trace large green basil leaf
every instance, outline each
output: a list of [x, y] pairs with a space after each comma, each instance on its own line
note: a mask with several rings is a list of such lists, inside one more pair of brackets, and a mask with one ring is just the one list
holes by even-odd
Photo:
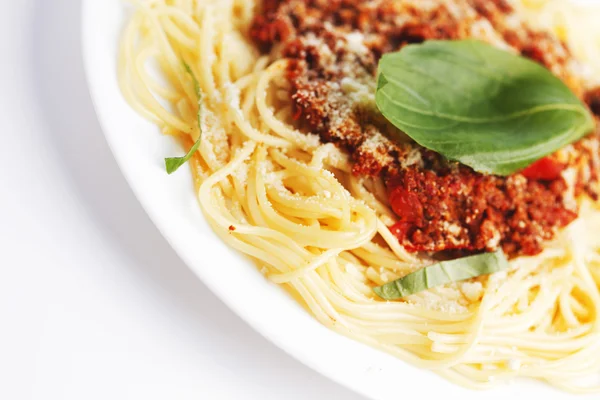
[[475, 40], [457, 41], [429, 41], [422, 44], [405, 46], [401, 51], [384, 55], [380, 61], [376, 103], [383, 115], [394, 125], [424, 147], [467, 165], [480, 172], [502, 175], [509, 175], [523, 169], [537, 160], [580, 138], [594, 129], [594, 119], [585, 106], [563, 82], [542, 66], [532, 61]]

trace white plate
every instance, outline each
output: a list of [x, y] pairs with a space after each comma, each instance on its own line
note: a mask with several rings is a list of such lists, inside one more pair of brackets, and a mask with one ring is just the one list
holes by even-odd
[[[125, 21], [126, 9], [122, 0], [86, 0], [84, 4], [83, 27], [83, 51], [90, 91], [107, 140], [122, 171], [140, 202], [163, 235], [186, 263], [208, 287], [242, 318], [264, 336], [297, 359], [326, 376], [370, 398], [379, 400], [404, 399], [438, 394], [445, 398], [459, 396], [464, 400], [481, 399], [482, 393], [467, 390], [450, 383], [430, 372], [417, 369], [381, 352], [337, 334], [322, 326], [290, 298], [283, 290], [267, 282], [252, 263], [225, 245], [211, 230], [199, 210], [189, 170], [184, 167], [171, 177], [164, 172], [163, 157], [181, 153], [181, 149], [170, 139], [161, 135], [156, 127], [144, 120], [129, 107], [120, 93], [117, 81], [116, 70], [119, 37]], [[522, 397], [528, 395], [544, 396], [544, 400], [570, 398], [570, 396], [538, 383], [520, 381], [510, 385], [505, 385], [484, 394], [486, 399], [505, 399], [511, 395]]]

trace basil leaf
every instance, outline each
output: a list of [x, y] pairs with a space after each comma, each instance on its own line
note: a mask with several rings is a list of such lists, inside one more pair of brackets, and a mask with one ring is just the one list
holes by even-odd
[[186, 155], [181, 157], [177, 157], [165, 158], [165, 167], [168, 174], [171, 174], [188, 161], [198, 149], [200, 145], [202, 132], [201, 125], [201, 103], [202, 95], [199, 83], [193, 72], [190, 67], [187, 63], [183, 62], [183, 66], [192, 79], [194, 84], [194, 87], [198, 97], [198, 106], [199, 106], [197, 118], [198, 118], [198, 127], [200, 131], [200, 135], [198, 139], [190, 149]]
[[406, 46], [399, 52], [385, 54], [380, 61], [376, 103], [382, 114], [393, 124], [422, 146], [439, 153], [449, 159], [458, 161], [480, 172], [501, 175], [510, 175], [528, 166], [537, 160], [580, 138], [593, 130], [595, 122], [586, 107], [565, 84], [544, 67], [527, 59], [474, 40], [457, 41], [429, 41], [422, 44]]
[[187, 73], [191, 76], [194, 86], [195, 91], [198, 95], [199, 98], [200, 96], [200, 87], [199, 82], [196, 77], [191, 68], [184, 60], [183, 62], [183, 66]]
[[425, 267], [396, 280], [373, 289], [376, 294], [383, 299], [388, 300], [394, 300], [438, 286], [500, 271], [509, 267], [508, 262], [503, 252], [500, 250], [493, 253], [486, 253], [449, 261], [444, 261]]
[[165, 158], [165, 167], [168, 174], [171, 174], [177, 170], [177, 169], [188, 161], [198, 149], [200, 145], [200, 137], [190, 149], [186, 155], [181, 157], [177, 157]]

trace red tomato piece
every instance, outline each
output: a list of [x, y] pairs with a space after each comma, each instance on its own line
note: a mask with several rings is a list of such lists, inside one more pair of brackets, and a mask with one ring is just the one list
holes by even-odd
[[405, 239], [410, 229], [411, 225], [410, 223], [404, 221], [401, 221], [397, 222], [389, 228], [391, 233], [401, 242]]
[[389, 201], [393, 210], [400, 218], [403, 223], [412, 223], [416, 222], [422, 218], [422, 205], [417, 194], [406, 189], [403, 187], [399, 186], [392, 189], [390, 193]]
[[560, 173], [561, 174], [565, 167], [564, 165], [555, 159], [550, 157], [544, 157], [531, 165], [525, 169], [521, 172], [525, 177], [531, 180], [554, 180], [560, 177]]

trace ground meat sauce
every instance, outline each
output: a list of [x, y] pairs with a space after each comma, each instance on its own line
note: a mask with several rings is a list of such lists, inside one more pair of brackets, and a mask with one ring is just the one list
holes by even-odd
[[407, 250], [428, 252], [449, 251], [467, 253], [495, 250], [500, 247], [510, 256], [536, 254], [542, 251], [543, 242], [552, 239], [557, 229], [567, 225], [577, 217], [576, 196], [585, 193], [598, 199], [600, 165], [598, 132], [543, 159], [521, 173], [506, 177], [479, 174], [468, 167], [444, 158], [419, 146], [387, 122], [377, 111], [374, 101], [376, 65], [382, 54], [400, 49], [405, 45], [431, 39], [452, 39], [475, 38], [535, 60], [545, 66], [564, 81], [574, 92], [585, 100], [596, 115], [600, 114], [600, 89], [585, 91], [585, 85], [577, 75], [578, 65], [562, 42], [550, 34], [536, 31], [523, 24], [506, 0], [380, 0], [372, 1], [350, 0], [265, 0], [251, 28], [251, 35], [264, 51], [272, 51], [290, 59], [287, 75], [292, 87], [291, 94], [298, 124], [306, 124], [326, 142], [334, 143], [347, 151], [353, 159], [353, 173], [360, 176], [382, 176], [387, 184], [391, 206], [400, 221], [390, 228]]
[[590, 91], [586, 94], [585, 100], [586, 102], [590, 107], [592, 111], [596, 116], [600, 118], [600, 87]]

